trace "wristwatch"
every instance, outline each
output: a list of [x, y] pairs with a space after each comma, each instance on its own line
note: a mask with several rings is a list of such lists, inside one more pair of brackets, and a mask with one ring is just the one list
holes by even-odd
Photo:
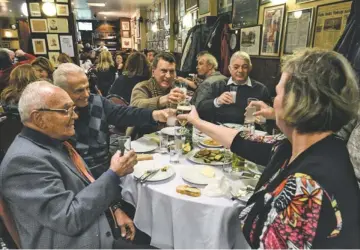
[[119, 201], [111, 205], [111, 208], [114, 213], [115, 211], [115, 210], [119, 208], [120, 210], [122, 206], [122, 203]]

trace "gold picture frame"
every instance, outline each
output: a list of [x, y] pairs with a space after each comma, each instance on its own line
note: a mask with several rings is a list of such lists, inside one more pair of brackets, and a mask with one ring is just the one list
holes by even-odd
[[33, 51], [35, 55], [46, 55], [47, 53], [45, 39], [32, 39], [32, 41]]
[[46, 33], [48, 32], [48, 28], [47, 21], [46, 19], [30, 19], [30, 23], [31, 31], [34, 33]]

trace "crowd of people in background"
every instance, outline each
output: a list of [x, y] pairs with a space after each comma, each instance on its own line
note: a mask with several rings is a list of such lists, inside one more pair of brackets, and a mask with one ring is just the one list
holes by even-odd
[[[197, 55], [197, 73], [190, 77], [178, 77], [176, 58], [171, 53], [151, 50], [139, 51], [129, 50], [112, 54], [102, 42], [98, 48], [78, 43], [80, 65], [76, 65], [74, 59], [63, 53], [59, 55], [57, 67], [46, 57], [36, 57], [21, 50], [0, 49], [0, 101], [3, 106], [13, 107], [19, 111], [18, 121], [24, 128], [15, 142], [4, 159], [2, 167], [6, 180], [1, 183], [2, 194], [12, 201], [11, 210], [20, 218], [27, 204], [18, 205], [23, 199], [31, 205], [30, 217], [22, 218], [41, 233], [44, 238], [34, 243], [34, 235], [29, 235], [22, 226], [19, 231], [22, 246], [28, 248], [64, 248], [132, 246], [108, 240], [100, 241], [95, 237], [88, 242], [87, 234], [94, 235], [98, 227], [103, 231], [104, 210], [111, 205], [110, 198], [120, 197], [118, 187], [118, 177], [130, 173], [136, 161], [133, 151], [121, 158], [118, 153], [112, 156], [109, 150], [109, 125], [127, 127], [125, 134], [135, 137], [156, 131], [166, 122], [172, 108], [192, 93], [191, 102], [194, 106], [190, 114], [182, 116], [198, 129], [209, 135], [237, 154], [268, 166], [256, 188], [258, 192], [250, 201], [240, 216], [247, 242], [254, 248], [301, 248], [360, 247], [359, 240], [354, 240], [360, 229], [358, 210], [360, 206], [360, 194], [356, 180], [360, 180], [360, 163], [358, 150], [358, 81], [349, 63], [338, 53], [313, 49], [298, 53], [284, 60], [281, 79], [276, 88], [277, 96], [273, 100], [266, 85], [249, 76], [253, 66], [249, 55], [241, 51], [235, 52], [229, 60], [229, 77], [218, 72], [218, 60], [206, 50]], [[38, 181], [38, 188], [49, 190], [50, 197], [29, 199], [29, 190], [36, 185], [26, 181], [19, 172], [18, 165], [27, 164], [25, 150], [15, 148], [22, 144], [32, 147], [31, 163], [35, 166], [24, 171], [29, 176], [40, 173], [43, 166], [48, 167], [57, 175], [64, 148], [72, 152], [88, 166], [92, 176], [85, 178], [88, 183], [95, 182], [94, 186], [81, 184], [69, 171], [59, 172], [68, 179], [48, 184]], [[252, 104], [265, 120], [258, 128], [265, 130], [280, 129], [286, 138], [272, 143], [254, 141], [247, 134], [228, 128], [218, 126], [213, 123], [244, 123], [244, 115]], [[130, 230], [128, 240], [134, 240], [135, 230], [132, 220], [116, 205], [112, 217]], [[57, 190], [67, 190], [67, 185], [72, 192], [81, 193], [78, 204], [69, 194], [57, 198]], [[56, 219], [47, 226], [43, 226], [39, 217], [43, 214]], [[279, 235], [271, 234], [275, 227], [284, 227], [290, 234]], [[49, 148], [57, 153], [55, 161], [41, 147]], [[95, 188], [107, 188], [111, 194], [107, 198]], [[82, 215], [78, 227], [72, 227], [79, 210]], [[64, 206], [78, 206], [68, 214], [67, 207], [56, 208], [56, 202]], [[114, 96], [122, 101], [122, 105], [117, 105], [109, 99]], [[55, 232], [56, 223], [63, 227], [64, 232]], [[59, 146], [61, 140], [68, 140], [72, 145]], [[312, 224], [310, 229], [300, 221], [307, 220]], [[83, 222], [94, 215], [102, 214], [89, 222]], [[346, 141], [351, 138], [348, 145], [350, 156], [346, 148]], [[340, 180], [339, 188], [331, 185]], [[80, 236], [75, 240], [66, 234]], [[48, 159], [41, 162], [36, 156]], [[26, 221], [32, 216], [36, 222]], [[300, 236], [307, 238], [297, 243]], [[60, 113], [71, 117], [66, 120]], [[5, 150], [0, 157], [4, 158]]]

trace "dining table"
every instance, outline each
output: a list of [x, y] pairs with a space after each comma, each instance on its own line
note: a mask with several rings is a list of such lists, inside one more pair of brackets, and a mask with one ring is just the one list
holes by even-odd
[[[180, 156], [179, 163], [174, 164], [170, 162], [170, 156], [167, 154], [161, 154], [156, 151], [152, 154], [154, 160], [143, 161], [139, 162], [134, 168], [145, 167], [161, 168], [169, 165], [174, 173], [166, 179], [155, 181], [149, 181], [142, 183], [135, 177], [135, 173], [122, 177], [121, 182], [123, 199], [134, 206], [136, 210], [133, 221], [137, 228], [149, 235], [151, 238], [151, 245], [160, 248], [180, 248], [184, 249], [195, 248], [227, 249], [234, 248], [249, 248], [242, 234], [239, 216], [240, 212], [245, 207], [246, 202], [235, 199], [225, 196], [210, 197], [203, 194], [204, 185], [197, 185], [186, 181], [182, 176], [184, 169], [194, 168], [198, 165], [190, 161], [186, 155]], [[180, 185], [186, 185], [198, 187], [202, 193], [200, 197], [194, 197], [178, 193], [175, 189]], [[219, 171], [221, 171], [221, 166], [213, 166]]]

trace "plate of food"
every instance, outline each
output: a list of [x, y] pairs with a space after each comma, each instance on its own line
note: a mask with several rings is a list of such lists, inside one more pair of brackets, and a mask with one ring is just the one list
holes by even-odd
[[160, 165], [155, 164], [154, 160], [149, 160], [151, 161], [144, 161], [138, 162], [138, 163], [134, 168], [133, 176], [137, 179], [141, 179], [154, 172], [157, 172], [145, 180], [147, 181], [160, 181], [165, 180], [175, 175], [175, 171], [173, 167], [170, 165], [164, 165], [158, 166]]
[[223, 175], [222, 171], [213, 167], [202, 165], [189, 166], [191, 165], [187, 166], [183, 166], [182, 171], [180, 173], [182, 178], [186, 181], [195, 184], [202, 185], [206, 185], [214, 181], [216, 177], [217, 178], [220, 177], [220, 179]]
[[224, 152], [218, 149], [211, 149], [206, 148], [202, 149], [198, 149], [194, 150], [188, 154], [188, 159], [193, 162], [199, 164], [205, 164], [215, 166], [221, 166], [225, 163], [227, 164], [231, 162], [231, 159], [228, 159], [227, 162], [224, 162]]
[[202, 146], [212, 148], [221, 148], [222, 146], [221, 144], [211, 138], [207, 138], [205, 139], [204, 139], [199, 142]]

